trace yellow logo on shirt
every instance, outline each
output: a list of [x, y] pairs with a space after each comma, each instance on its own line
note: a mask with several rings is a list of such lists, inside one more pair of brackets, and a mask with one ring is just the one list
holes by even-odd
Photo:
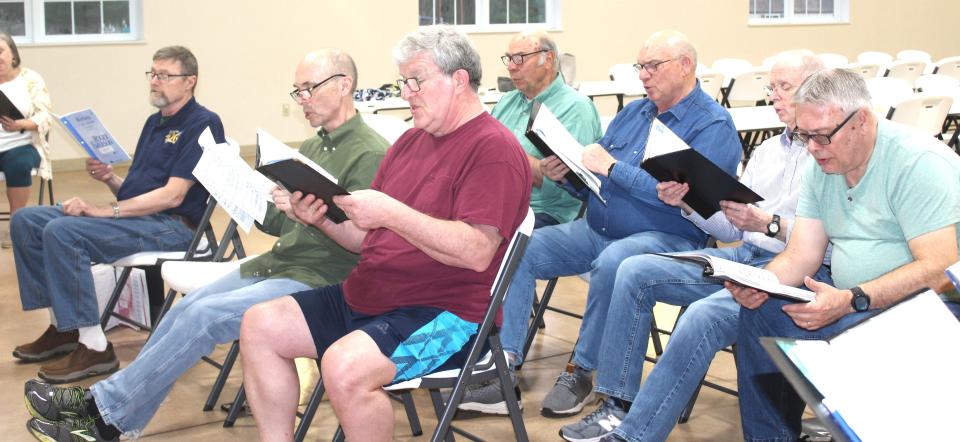
[[177, 142], [181, 134], [181, 131], [177, 130], [170, 130], [164, 139], [165, 143], [174, 144]]

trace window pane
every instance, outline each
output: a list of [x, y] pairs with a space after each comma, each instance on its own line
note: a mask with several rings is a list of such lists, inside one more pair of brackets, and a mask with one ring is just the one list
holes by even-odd
[[783, 17], [785, 12], [784, 0], [770, 0], [770, 15], [774, 17]]
[[419, 25], [424, 26], [433, 24], [433, 0], [419, 0]]
[[436, 12], [435, 14], [437, 23], [450, 24], [454, 24], [454, 4], [455, 0], [436, 0]]
[[821, 13], [826, 14], [833, 14], [835, 13], [834, 8], [834, 1], [832, 0], [822, 0], [821, 3]]
[[526, 23], [526, 0], [508, 0], [509, 18], [508, 23]]
[[103, 18], [104, 33], [130, 33], [129, 6], [129, 1], [105, 1], [103, 4]]
[[74, 13], [76, 30], [76, 34], [98, 34], [102, 32], [101, 25], [101, 6], [100, 2], [74, 2]]
[[507, 23], [507, 0], [490, 0], [489, 9], [489, 22], [492, 24], [503, 24]]
[[545, 12], [546, 9], [545, 4], [545, 0], [528, 0], [528, 23], [546, 23]]
[[471, 25], [476, 23], [476, 7], [475, 0], [458, 0], [457, 7], [457, 24], [467, 24]]
[[45, 26], [45, 35], [56, 35], [73, 34], [72, 21], [71, 6], [69, 2], [48, 2], [44, 4]]
[[12, 36], [25, 36], [25, 19], [24, 4], [22, 3], [0, 3], [0, 30], [3, 30]]

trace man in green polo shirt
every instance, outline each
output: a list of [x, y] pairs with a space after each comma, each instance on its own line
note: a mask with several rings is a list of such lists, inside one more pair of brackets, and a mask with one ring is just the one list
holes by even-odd
[[[263, 224], [257, 225], [263, 232], [279, 237], [271, 250], [248, 262], [218, 281], [192, 292], [170, 310], [136, 359], [127, 367], [85, 391], [80, 387], [58, 388], [34, 380], [26, 384], [27, 407], [33, 416], [27, 426], [35, 435], [56, 438], [56, 434], [84, 431], [96, 440], [113, 440], [121, 433], [138, 433], [146, 426], [178, 378], [218, 344], [237, 340], [243, 314], [252, 305], [285, 295], [342, 281], [356, 264], [359, 256], [344, 249], [315, 228], [298, 224], [283, 212], [291, 210], [287, 193], [277, 190]], [[321, 50], [307, 54], [296, 69], [294, 87], [290, 95], [302, 108], [305, 117], [319, 134], [303, 142], [300, 152], [336, 176], [342, 186], [351, 191], [368, 188], [389, 144], [362, 121], [352, 102], [357, 74], [355, 65], [349, 54], [336, 50]], [[87, 414], [96, 418], [86, 423], [67, 419], [68, 411], [76, 407], [79, 398], [85, 399]]]
[[557, 183], [545, 178], [539, 163], [544, 155], [524, 136], [534, 99], [545, 104], [574, 137], [583, 145], [594, 143], [602, 136], [598, 113], [592, 101], [565, 84], [563, 76], [559, 74], [559, 55], [556, 43], [542, 30], [520, 33], [512, 39], [507, 51], [501, 58], [507, 69], [516, 89], [506, 94], [493, 109], [492, 115], [515, 134], [528, 155], [534, 179], [530, 205], [536, 216], [536, 228], [568, 222], [576, 217], [581, 202], [559, 187]]

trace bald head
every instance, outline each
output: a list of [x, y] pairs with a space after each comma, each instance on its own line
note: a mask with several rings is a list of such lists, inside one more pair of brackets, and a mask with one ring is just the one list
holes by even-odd
[[304, 67], [308, 67], [317, 71], [326, 77], [337, 74], [343, 74], [351, 79], [351, 93], [355, 91], [357, 82], [357, 70], [353, 59], [346, 53], [338, 49], [319, 49], [311, 52], [305, 55], [300, 64]]
[[510, 47], [523, 47], [535, 50], [543, 50], [549, 52], [540, 55], [537, 64], [542, 65], [547, 64], [555, 74], [558, 69], [558, 63], [556, 62], [558, 55], [558, 49], [556, 43], [544, 29], [534, 29], [521, 32], [514, 36], [510, 43]]
[[662, 49], [668, 52], [672, 58], [683, 57], [687, 57], [694, 66], [697, 64], [697, 53], [695, 48], [686, 36], [686, 35], [678, 31], [672, 30], [664, 30], [653, 33], [645, 42], [643, 48], [646, 49]]
[[824, 64], [820, 58], [815, 55], [812, 51], [800, 49], [782, 52], [776, 55], [774, 63], [771, 68], [771, 70], [781, 69], [786, 70], [793, 70], [798, 72], [801, 78], [801, 82], [812, 74], [825, 68]]
[[676, 104], [691, 92], [696, 86], [695, 72], [697, 61], [696, 51], [685, 35], [677, 31], [665, 30], [652, 34], [645, 42], [637, 58], [637, 64], [644, 67], [639, 70], [639, 78], [643, 83], [649, 99], [654, 102], [660, 112], [664, 112]]
[[824, 68], [823, 62], [812, 52], [808, 50], [795, 50], [782, 52], [776, 56], [769, 75], [769, 98], [778, 117], [789, 130], [795, 126], [795, 107], [791, 101], [799, 86], [812, 74]]

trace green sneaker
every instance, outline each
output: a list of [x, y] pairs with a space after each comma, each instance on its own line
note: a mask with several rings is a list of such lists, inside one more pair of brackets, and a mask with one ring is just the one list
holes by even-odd
[[33, 417], [50, 422], [55, 422], [67, 419], [78, 419], [87, 417], [85, 395], [85, 390], [81, 387], [57, 387], [33, 378], [25, 383], [25, 401], [27, 409]]
[[86, 418], [74, 419], [70, 418], [56, 422], [49, 422], [43, 419], [37, 418], [30, 419], [27, 423], [27, 427], [31, 434], [38, 440], [45, 442], [99, 442], [118, 441], [118, 438], [108, 439], [104, 438], [100, 435], [93, 418], [88, 417]]

